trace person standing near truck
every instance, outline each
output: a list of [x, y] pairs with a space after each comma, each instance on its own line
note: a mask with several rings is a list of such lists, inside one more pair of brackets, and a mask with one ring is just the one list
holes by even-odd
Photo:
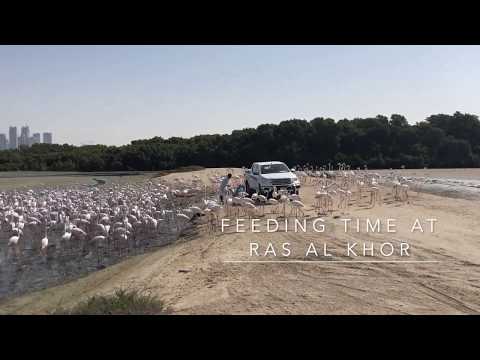
[[224, 203], [224, 199], [226, 195], [226, 189], [232, 176], [232, 175], [230, 172], [227, 176], [222, 179], [219, 189], [220, 196], [220, 200], [222, 204]]

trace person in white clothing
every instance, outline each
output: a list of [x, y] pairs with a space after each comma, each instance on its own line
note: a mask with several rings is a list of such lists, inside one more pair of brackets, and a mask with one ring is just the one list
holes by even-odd
[[226, 194], [226, 189], [228, 185], [230, 178], [231, 180], [232, 175], [230, 172], [227, 176], [222, 179], [219, 189], [220, 195], [220, 200], [222, 204], [224, 203], [224, 199]]

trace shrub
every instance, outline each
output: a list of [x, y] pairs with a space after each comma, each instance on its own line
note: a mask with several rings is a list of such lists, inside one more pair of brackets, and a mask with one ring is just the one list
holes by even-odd
[[112, 295], [93, 296], [69, 309], [61, 308], [52, 313], [55, 315], [147, 315], [166, 314], [168, 313], [161, 301], [147, 291], [135, 289], [116, 289]]

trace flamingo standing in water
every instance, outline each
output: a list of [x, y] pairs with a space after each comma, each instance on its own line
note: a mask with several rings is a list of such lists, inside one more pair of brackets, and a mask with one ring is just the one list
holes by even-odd
[[46, 257], [47, 253], [47, 249], [49, 241], [47, 235], [47, 226], [45, 226], [45, 235], [43, 239], [42, 237], [41, 244], [41, 248], [40, 250], [42, 255]]
[[19, 231], [18, 234], [10, 237], [8, 242], [8, 246], [9, 248], [13, 248], [13, 250], [17, 257], [21, 256], [20, 255], [20, 253], [19, 242], [23, 232]]

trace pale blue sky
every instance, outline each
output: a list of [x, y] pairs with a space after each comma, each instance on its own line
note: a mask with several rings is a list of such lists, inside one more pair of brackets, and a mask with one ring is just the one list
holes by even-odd
[[480, 46], [0, 46], [0, 133], [7, 133], [9, 125], [30, 125], [31, 132], [53, 131], [54, 142], [79, 144], [88, 142], [121, 145], [139, 138], [185, 136], [210, 133], [229, 133], [234, 129], [257, 126], [262, 123], [274, 123], [293, 118], [311, 119], [318, 116], [339, 119], [397, 113], [404, 114], [412, 124], [433, 113], [452, 113], [458, 111], [480, 114]]

